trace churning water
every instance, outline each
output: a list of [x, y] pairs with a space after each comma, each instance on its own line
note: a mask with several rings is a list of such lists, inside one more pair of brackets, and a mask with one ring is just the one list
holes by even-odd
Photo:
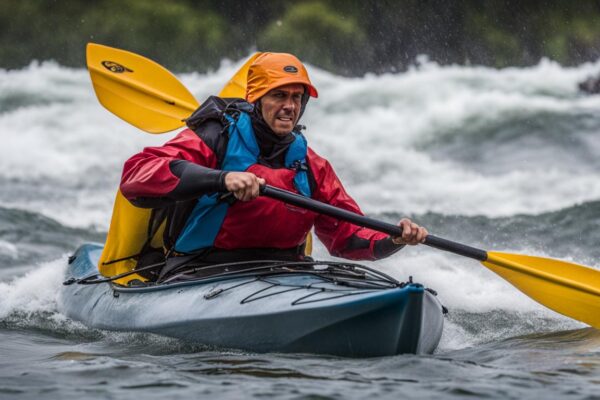
[[[52, 63], [33, 64], [23, 70], [0, 71], [0, 398], [189, 398], [202, 396], [313, 399], [382, 397], [387, 398], [413, 398], [478, 396], [500, 398], [592, 398], [600, 394], [600, 332], [545, 309], [476, 262], [422, 246], [410, 248], [373, 265], [403, 281], [409, 276], [438, 291], [440, 299], [450, 309], [440, 347], [434, 356], [402, 356], [360, 360], [301, 355], [256, 354], [208, 348], [151, 335], [106, 332], [89, 329], [59, 314], [56, 299], [68, 254], [83, 242], [104, 240], [123, 161], [145, 146], [158, 145], [174, 135], [147, 135], [116, 118], [97, 103], [86, 70], [65, 68]], [[498, 70], [479, 67], [441, 66], [424, 60], [406, 73], [346, 79], [311, 67], [321, 98], [311, 101], [303, 120], [310, 145], [328, 159], [367, 215], [393, 222], [408, 215], [439, 236], [486, 249], [555, 257], [593, 266], [600, 265], [600, 97], [578, 94], [577, 82], [600, 72], [600, 62], [569, 69], [545, 60], [535, 67]], [[224, 63], [217, 72], [179, 77], [199, 100], [218, 91], [240, 64]], [[328, 258], [322, 246], [316, 246], [316, 258]]]

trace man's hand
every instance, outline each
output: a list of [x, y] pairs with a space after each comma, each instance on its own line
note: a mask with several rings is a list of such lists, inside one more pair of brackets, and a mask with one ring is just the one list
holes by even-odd
[[263, 178], [258, 177], [252, 173], [246, 172], [229, 172], [225, 177], [225, 184], [227, 191], [232, 192], [237, 200], [246, 201], [252, 200], [259, 196], [259, 186], [267, 183]]
[[410, 220], [404, 217], [398, 224], [402, 229], [402, 236], [392, 238], [393, 243], [399, 245], [407, 244], [410, 245], [416, 245], [423, 242], [428, 234], [428, 231], [424, 228], [414, 223]]

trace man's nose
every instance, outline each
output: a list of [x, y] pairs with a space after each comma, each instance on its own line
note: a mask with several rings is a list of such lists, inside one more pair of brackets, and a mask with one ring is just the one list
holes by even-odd
[[287, 97], [284, 104], [284, 108], [290, 110], [294, 110], [295, 106], [296, 106], [292, 97]]

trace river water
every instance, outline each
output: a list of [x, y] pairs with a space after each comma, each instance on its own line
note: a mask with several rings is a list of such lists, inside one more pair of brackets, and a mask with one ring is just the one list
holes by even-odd
[[[369, 264], [403, 281], [409, 277], [439, 291], [439, 298], [450, 309], [440, 347], [432, 356], [405, 355], [372, 359], [349, 359], [308, 355], [257, 354], [205, 347], [149, 334], [108, 332], [90, 329], [63, 316], [56, 303], [68, 255], [81, 243], [104, 240], [123, 161], [145, 146], [158, 145], [174, 135], [147, 135], [118, 119], [98, 105], [86, 70], [65, 68], [52, 63], [34, 64], [20, 70], [0, 71], [0, 398], [63, 399], [88, 397], [112, 399], [217, 397], [222, 398], [281, 398], [290, 399], [482, 397], [495, 398], [600, 398], [600, 332], [543, 308], [477, 262], [422, 246], [408, 248], [388, 259]], [[406, 73], [346, 79], [311, 67], [310, 71], [321, 98], [311, 101], [303, 120], [310, 146], [330, 160], [346, 187], [369, 216], [393, 222], [406, 215], [428, 227], [436, 235], [489, 250], [515, 252], [563, 259], [591, 266], [600, 265], [600, 96], [585, 96], [576, 91], [577, 82], [600, 72], [600, 62], [567, 69], [546, 60], [534, 67], [498, 70], [480, 67], [440, 66], [425, 59]], [[199, 100], [218, 91], [240, 64], [224, 62], [219, 70], [206, 74], [187, 74], [179, 77]], [[316, 245], [315, 258], [329, 258], [322, 246]]]

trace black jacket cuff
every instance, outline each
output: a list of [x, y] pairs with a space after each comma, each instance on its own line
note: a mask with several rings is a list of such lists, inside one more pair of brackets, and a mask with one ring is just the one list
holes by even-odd
[[374, 245], [374, 256], [378, 259], [386, 258], [400, 250], [405, 246], [404, 244], [400, 245], [394, 243], [391, 236], [386, 238], [376, 241]]
[[226, 191], [225, 182], [226, 171], [209, 168], [184, 160], [172, 160], [169, 165], [171, 172], [180, 179], [178, 185], [167, 196], [177, 201], [189, 200], [200, 197], [206, 194]]

